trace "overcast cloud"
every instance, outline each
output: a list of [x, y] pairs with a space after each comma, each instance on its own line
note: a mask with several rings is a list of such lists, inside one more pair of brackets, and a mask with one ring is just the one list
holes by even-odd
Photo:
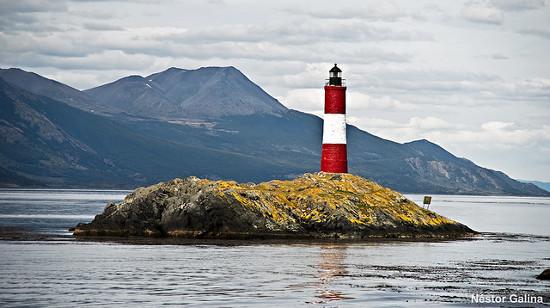
[[550, 181], [550, 25], [550, 6], [546, 0], [402, 1], [287, 1], [214, 0], [208, 1], [126, 1], [0, 0], [0, 68], [19, 67], [57, 80], [79, 89], [94, 87], [131, 74], [146, 75], [164, 70], [172, 66], [189, 69], [205, 66], [234, 66], [289, 108], [322, 115], [324, 79], [335, 61], [341, 67], [348, 86], [348, 122], [378, 136], [399, 142], [405, 142], [425, 138], [438, 144], [460, 157], [465, 157], [484, 167], [500, 170], [517, 179]]

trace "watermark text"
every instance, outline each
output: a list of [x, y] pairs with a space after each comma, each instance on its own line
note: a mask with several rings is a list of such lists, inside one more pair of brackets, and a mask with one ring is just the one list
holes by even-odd
[[471, 303], [493, 303], [497, 304], [508, 303], [517, 303], [524, 304], [522, 303], [535, 304], [543, 304], [544, 302], [542, 296], [537, 296], [526, 294], [521, 294], [499, 295], [477, 294], [473, 294], [471, 297]]

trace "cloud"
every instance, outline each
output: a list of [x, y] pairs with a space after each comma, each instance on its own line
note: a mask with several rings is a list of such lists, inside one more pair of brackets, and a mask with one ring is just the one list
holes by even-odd
[[348, 123], [358, 127], [383, 138], [399, 142], [408, 142], [417, 139], [427, 139], [440, 141], [442, 135], [447, 136], [451, 135], [463, 126], [455, 124], [433, 116], [419, 117], [412, 117], [407, 121], [399, 121], [395, 119], [374, 118], [370, 116], [360, 117], [362, 116], [354, 114], [348, 118]]
[[494, 6], [502, 10], [509, 11], [518, 11], [535, 10], [541, 8], [545, 6], [545, 0], [492, 0], [491, 3]]
[[[63, 60], [58, 57], [79, 58], [83, 61], [100, 60], [93, 54], [103, 54], [112, 55], [120, 52], [130, 55], [148, 55], [152, 57], [164, 57], [211, 60], [216, 59], [251, 59], [267, 61], [302, 61], [306, 63], [330, 63], [336, 60], [334, 55], [348, 63], [379, 63], [386, 62], [405, 63], [412, 60], [413, 54], [406, 52], [398, 52], [369, 46], [365, 44], [356, 45], [356, 41], [365, 41], [383, 39], [382, 37], [369, 37], [378, 31], [370, 30], [368, 25], [359, 22], [346, 36], [340, 37], [337, 31], [328, 26], [315, 28], [302, 23], [297, 23], [295, 28], [287, 24], [277, 23], [266, 28], [244, 25], [221, 26], [193, 29], [170, 27], [125, 28], [100, 22], [83, 22], [79, 31], [60, 30], [51, 32], [46, 35], [32, 32], [22, 33], [0, 34], [0, 43], [5, 42], [4, 61], [19, 64], [29, 60], [37, 66], [50, 66], [61, 64], [63, 68], [68, 67], [62, 63], [76, 63], [71, 59]], [[388, 32], [386, 39], [413, 39], [410, 37], [400, 37], [402, 32]], [[97, 63], [91, 62], [79, 64], [76, 68], [90, 67]], [[299, 82], [294, 78], [294, 87], [305, 82]], [[96, 69], [100, 69], [106, 66], [99, 62]], [[310, 81], [311, 76], [302, 76]], [[49, 61], [48, 56], [57, 57]]]
[[394, 3], [388, 2], [379, 2], [374, 5], [366, 6], [362, 3], [358, 6], [346, 6], [338, 5], [331, 9], [319, 8], [313, 5], [306, 7], [308, 8], [300, 7], [293, 7], [286, 10], [287, 12], [295, 14], [306, 15], [311, 17], [325, 19], [330, 18], [337, 19], [362, 18], [372, 20], [394, 20], [410, 16]]
[[0, 0], [0, 31], [6, 33], [12, 33], [20, 31], [30, 30], [38, 32], [43, 32], [52, 29], [59, 29], [58, 26], [51, 24], [42, 22], [42, 18], [39, 13], [50, 14], [61, 12], [65, 12], [68, 10], [67, 1], [61, 0], [19, 0], [15, 1], [9, 0]]
[[441, 68], [415, 67], [389, 64], [385, 66], [368, 71], [364, 75], [369, 77], [368, 83], [372, 86], [381, 87], [385, 88], [387, 93], [391, 92], [402, 92], [411, 95], [421, 95], [429, 98], [434, 94], [440, 94], [445, 93], [448, 95], [455, 93], [478, 93], [492, 88], [494, 83], [501, 83], [502, 79], [497, 75], [485, 73], [453, 70]]
[[0, 7], [2, 7], [0, 15], [8, 15], [20, 13], [52, 12], [53, 11], [67, 11], [67, 1], [61, 0], [20, 0], [16, 1], [8, 0], [0, 0]]
[[96, 31], [120, 31], [124, 28], [107, 23], [87, 22], [88, 23], [83, 23], [83, 28], [87, 30]]
[[416, 117], [412, 117], [409, 122], [407, 126], [413, 129], [418, 130], [424, 131], [439, 130], [444, 130], [449, 129], [454, 127], [454, 125], [439, 118], [431, 116], [422, 118]]
[[540, 9], [545, 6], [545, 0], [472, 0], [465, 3], [461, 11], [461, 16], [469, 21], [482, 23], [499, 25], [503, 23], [504, 11], [509, 13]]
[[179, 29], [186, 31], [159, 33], [159, 39], [183, 42], [205, 43], [220, 42], [263, 42], [267, 41], [279, 44], [292, 45], [304, 45], [322, 42], [348, 42], [383, 41], [415, 41], [434, 40], [429, 33], [411, 29], [403, 30], [395, 30], [389, 27], [373, 25], [365, 21], [349, 20], [340, 20], [331, 23], [312, 21], [300, 21], [286, 22], [273, 21], [258, 25], [252, 25], [244, 24], [213, 26], [194, 29]]
[[[105, 70], [133, 70], [145, 67], [149, 67], [154, 64], [156, 58], [141, 54], [132, 55], [119, 50], [108, 50], [103, 52], [88, 54], [84, 56], [60, 56], [28, 54], [18, 57], [22, 65], [41, 67], [53, 66], [61, 70], [94, 70], [98, 71]], [[69, 84], [74, 87], [79, 85]]]
[[[84, 70], [77, 71], [63, 70], [59, 70], [52, 74], [47, 74], [43, 76], [58, 81], [65, 80], [70, 81], [69, 85], [74, 84], [81, 85], [85, 85], [78, 89], [82, 90], [90, 88], [95, 87], [101, 84], [100, 78], [105, 76], [98, 75], [96, 71], [88, 72]], [[110, 80], [114, 80], [121, 76], [121, 72], [117, 71], [117, 77], [110, 78]]]
[[464, 129], [453, 132], [434, 132], [430, 134], [429, 139], [439, 144], [456, 155], [467, 157], [479, 165], [499, 170], [505, 169], [507, 174], [515, 178], [546, 179], [550, 166], [547, 158], [550, 153], [550, 125], [535, 127], [522, 126], [512, 122], [490, 121], [469, 129]]
[[284, 97], [278, 98], [286, 107], [311, 113], [321, 116], [324, 112], [324, 90], [320, 87], [317, 89], [295, 89], [288, 91]]
[[542, 38], [545, 39], [550, 39], [550, 30], [539, 28], [530, 28], [526, 29], [523, 29], [519, 31], [519, 33], [537, 36]]
[[105, 3], [112, 2], [116, 2], [114, 3], [123, 2], [134, 4], [138, 3], [147, 4], [157, 5], [158, 4], [170, 4], [174, 1], [172, 0], [158, 0], [154, 1], [146, 0], [70, 0], [73, 2], [107, 2]]
[[484, 1], [474, 0], [465, 3], [461, 11], [461, 16], [466, 19], [470, 21], [498, 25], [502, 23], [503, 16], [502, 11], [497, 8], [493, 7], [489, 1]]
[[[222, 23], [204, 27], [196, 27], [190, 24], [186, 27], [166, 26], [147, 27], [123, 26], [123, 20], [111, 21], [115, 16], [106, 9], [110, 1], [105, 1], [101, 9], [89, 9], [92, 2], [79, 6], [72, 3], [68, 12], [66, 2], [44, 1], [45, 5], [34, 5], [32, 1], [22, 1], [20, 5], [12, 5], [11, 12], [25, 12], [21, 22], [5, 21], [6, 31], [0, 32], [0, 57], [11, 65], [68, 68], [69, 63], [75, 63], [75, 69], [87, 69], [95, 66], [98, 71], [104, 68], [121, 54], [130, 55], [134, 58], [139, 55], [157, 58], [188, 59], [194, 61], [206, 61], [252, 59], [266, 62], [279, 61], [310, 63], [329, 63], [340, 60], [347, 63], [408, 63], [414, 58], [413, 53], [372, 46], [367, 42], [404, 42], [433, 40], [433, 36], [428, 32], [412, 28], [397, 28], [371, 23], [363, 19], [339, 19], [328, 23], [324, 20], [314, 19], [297, 19], [291, 20], [267, 19], [258, 23]], [[399, 6], [391, 4], [378, 6], [360, 13], [373, 19], [401, 16]], [[290, 76], [285, 79], [294, 79], [292, 87], [313, 84], [308, 75], [302, 75], [303, 80]], [[126, 4], [113, 2], [119, 10]], [[135, 66], [137, 70], [144, 61], [137, 61]], [[52, 22], [66, 18], [65, 24]], [[38, 10], [48, 14], [29, 14]], [[23, 3], [29, 3], [32, 7], [26, 8]], [[101, 61], [99, 56], [106, 56], [105, 61]], [[128, 69], [124, 61], [122, 69]], [[50, 5], [55, 5], [50, 12]], [[77, 64], [79, 58], [83, 63]]]
[[72, 16], [76, 16], [81, 17], [86, 19], [90, 19], [95, 21], [98, 20], [104, 20], [102, 21], [112, 20], [116, 18], [117, 16], [116, 12], [112, 11], [98, 9], [92, 10], [74, 10], [74, 9], [69, 11], [70, 15]]
[[550, 146], [550, 125], [536, 125], [528, 121], [523, 123], [500, 121], [488, 121], [475, 125], [469, 125], [465, 123], [446, 120], [438, 116], [413, 116], [406, 120], [400, 120], [396, 118], [372, 118], [373, 113], [365, 113], [351, 112], [348, 118], [348, 122], [377, 135], [388, 139], [403, 142], [424, 138], [445, 146], [449, 146], [454, 149], [464, 147], [482, 149], [512, 149], [535, 148], [542, 146]]
[[[391, 120], [378, 118], [368, 117], [360, 117], [353, 115], [349, 115], [351, 116], [347, 116], [347, 123], [358, 127], [362, 129], [365, 129], [365, 127], [369, 127], [366, 130], [371, 132], [375, 131], [379, 132], [382, 130], [391, 131], [395, 131], [403, 127], [403, 124]], [[397, 138], [392, 140], [398, 140]]]
[[401, 111], [408, 111], [418, 109], [415, 105], [408, 103], [403, 103], [386, 95], [379, 98], [375, 98], [365, 94], [358, 92], [349, 92], [346, 99], [347, 101], [347, 108], [350, 110], [360, 111], [361, 110], [365, 111], [376, 110]]
[[498, 53], [489, 54], [485, 54], [477, 56], [475, 57], [477, 58], [481, 58], [497, 60], [509, 60], [510, 58], [509, 56], [496, 52]]
[[481, 127], [483, 130], [488, 131], [495, 131], [493, 132], [501, 131], [505, 129], [510, 128], [514, 126], [514, 123], [509, 122], [491, 121], [492, 122], [487, 122], [482, 124]]
[[482, 149], [495, 149], [506, 150], [510, 149], [535, 148], [543, 144], [550, 145], [550, 126], [546, 125], [539, 127], [523, 127], [513, 122], [491, 121], [482, 124], [478, 130], [461, 130], [446, 136], [452, 139], [454, 143], [465, 144], [469, 144]]
[[529, 78], [515, 81], [515, 82], [504, 85], [501, 93], [503, 97], [508, 97], [509, 99], [521, 101], [528, 99], [533, 102], [539, 101], [540, 102], [547, 103], [550, 99], [550, 79], [542, 78]]
[[433, 135], [440, 135], [436, 138], [439, 140], [446, 138], [456, 144], [469, 144], [470, 147], [477, 147], [483, 149], [498, 149], [502, 150], [511, 149], [519, 149], [527, 147], [531, 148], [535, 148], [539, 145], [550, 143], [550, 126], [546, 125], [539, 127], [523, 127], [513, 122], [492, 121], [481, 124], [480, 129], [459, 130], [455, 132], [446, 133], [438, 132]]
[[500, 53], [496, 53], [494, 54], [493, 54], [489, 56], [491, 59], [498, 60], [506, 60], [510, 59], [509, 57]]

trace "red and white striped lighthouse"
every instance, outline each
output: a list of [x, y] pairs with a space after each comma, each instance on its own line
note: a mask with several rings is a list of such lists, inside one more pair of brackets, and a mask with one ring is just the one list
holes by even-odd
[[346, 136], [345, 98], [346, 88], [343, 84], [342, 73], [341, 69], [335, 64], [333, 68], [329, 71], [329, 79], [325, 86], [325, 107], [323, 129], [323, 139], [321, 165], [321, 171], [331, 173], [347, 173], [347, 159]]

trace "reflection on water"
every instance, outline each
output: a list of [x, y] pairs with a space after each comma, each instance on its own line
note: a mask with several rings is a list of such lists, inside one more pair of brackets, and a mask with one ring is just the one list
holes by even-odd
[[317, 303], [324, 303], [332, 301], [336, 301], [346, 299], [353, 299], [353, 297], [347, 296], [343, 292], [334, 290], [334, 282], [340, 277], [348, 274], [344, 262], [346, 258], [346, 246], [342, 245], [322, 245], [321, 260], [317, 265], [318, 270], [319, 268], [319, 273], [318, 277], [319, 281], [316, 292], [318, 297], [324, 299]]

